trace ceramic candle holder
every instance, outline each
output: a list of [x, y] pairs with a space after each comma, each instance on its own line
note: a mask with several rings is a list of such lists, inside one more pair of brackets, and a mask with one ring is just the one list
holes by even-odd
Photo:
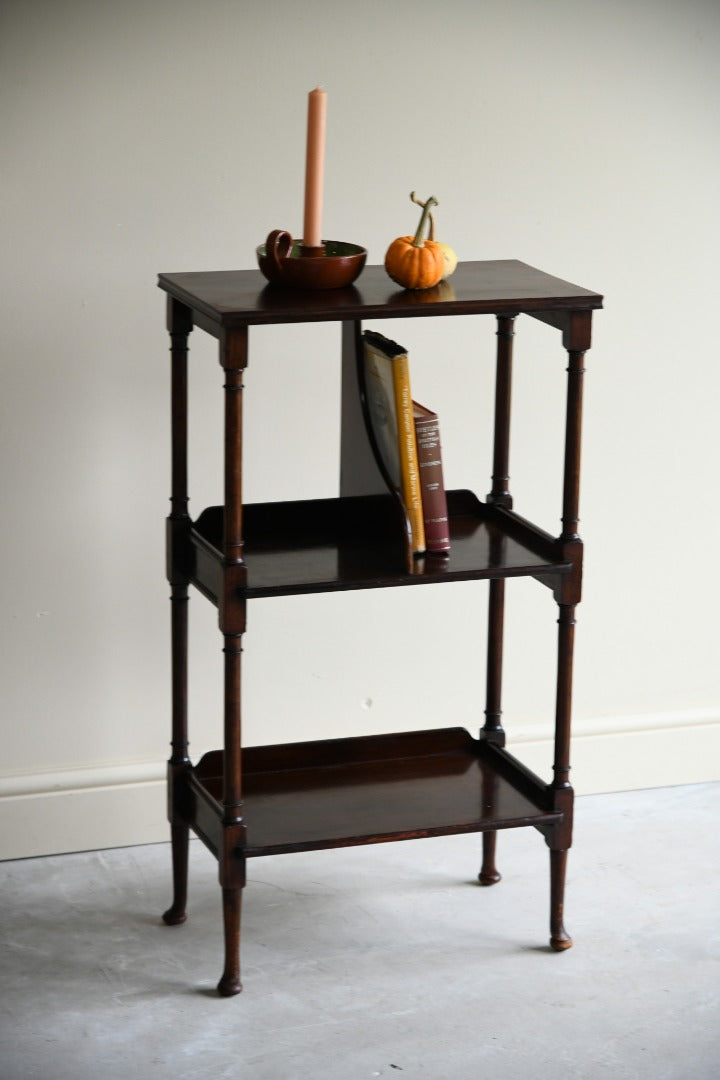
[[265, 243], [256, 249], [258, 264], [263, 274], [270, 282], [305, 289], [328, 289], [345, 287], [355, 281], [365, 265], [367, 250], [360, 246], [344, 242], [327, 240], [319, 247], [306, 248], [301, 240], [294, 240], [289, 233], [283, 230], [274, 230], [269, 235]]

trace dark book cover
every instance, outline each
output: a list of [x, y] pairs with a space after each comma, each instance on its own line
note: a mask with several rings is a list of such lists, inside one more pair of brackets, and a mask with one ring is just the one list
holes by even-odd
[[446, 494], [443, 476], [439, 422], [437, 414], [413, 401], [413, 408], [424, 524], [426, 549], [428, 553], [447, 554], [450, 549], [450, 541]]

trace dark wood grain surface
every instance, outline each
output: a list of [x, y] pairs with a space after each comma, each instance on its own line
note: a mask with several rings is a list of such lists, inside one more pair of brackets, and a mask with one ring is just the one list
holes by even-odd
[[517, 260], [462, 262], [451, 278], [428, 290], [403, 290], [393, 283], [382, 266], [367, 266], [355, 284], [349, 288], [313, 291], [287, 288], [267, 283], [259, 270], [165, 273], [159, 275], [159, 287], [206, 319], [201, 325], [212, 333], [214, 323], [217, 328], [243, 324], [326, 321], [367, 318], [389, 318], [486, 313], [491, 314], [595, 309], [602, 306], [602, 297], [598, 294], [541, 271]]

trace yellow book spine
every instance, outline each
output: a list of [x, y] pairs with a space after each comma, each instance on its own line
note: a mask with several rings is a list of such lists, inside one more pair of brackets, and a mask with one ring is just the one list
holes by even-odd
[[412, 539], [413, 553], [425, 552], [425, 535], [422, 504], [422, 495], [413, 414], [413, 405], [410, 384], [408, 356], [403, 354], [393, 357], [392, 365], [398, 432], [398, 445], [401, 473], [403, 498], [410, 522]]

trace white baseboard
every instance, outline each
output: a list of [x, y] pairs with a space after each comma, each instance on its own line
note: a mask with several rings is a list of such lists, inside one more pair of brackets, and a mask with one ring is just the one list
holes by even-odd
[[166, 805], [166, 768], [163, 762], [91, 768], [10, 777], [0, 780], [0, 860], [13, 859], [160, 842], [169, 839]]
[[[170, 833], [166, 817], [165, 763], [151, 762], [0, 778], [0, 859], [4, 860], [167, 841]], [[698, 783], [720, 780], [720, 711], [697, 710], [693, 712], [598, 719], [577, 722], [574, 729], [572, 782], [578, 795]], [[538, 738], [536, 729], [513, 730], [510, 724], [508, 748], [541, 777], [550, 778], [553, 753], [552, 738]]]
[[[595, 718], [576, 722], [573, 729], [571, 782], [577, 795], [585, 795], [720, 781], [720, 710], [699, 709], [693, 711], [620, 717]], [[515, 732], [510, 729], [507, 747], [540, 776], [551, 776], [553, 749], [552, 739], [539, 739], [531, 729]]]

